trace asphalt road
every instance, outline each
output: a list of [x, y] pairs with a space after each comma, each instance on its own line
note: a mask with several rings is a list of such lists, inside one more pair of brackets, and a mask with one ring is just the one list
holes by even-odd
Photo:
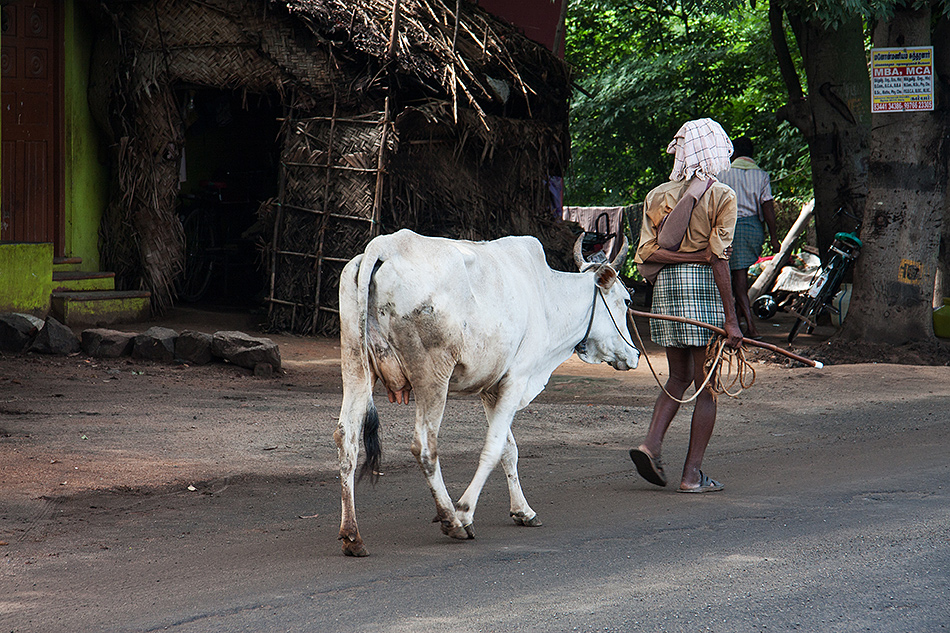
[[[244, 377], [232, 369], [188, 370], [132, 366], [88, 367], [0, 358], [0, 624], [0, 632], [270, 632], [703, 631], [944, 631], [950, 626], [950, 413], [950, 368], [847, 364], [819, 370], [761, 365], [756, 385], [735, 400], [725, 398], [704, 469], [727, 485], [719, 494], [685, 495], [652, 486], [638, 478], [626, 453], [644, 433], [655, 390], [646, 367], [623, 374], [570, 361], [557, 372], [545, 393], [515, 420], [525, 493], [545, 525], [539, 528], [516, 527], [507, 516], [507, 494], [500, 471], [490, 478], [476, 512], [476, 540], [454, 541], [441, 535], [427, 488], [407, 449], [412, 410], [382, 403], [385, 474], [377, 486], [361, 485], [357, 492], [358, 518], [371, 556], [362, 560], [342, 557], [337, 540], [339, 493], [330, 438], [340, 400], [331, 358], [321, 370], [303, 365], [272, 381]], [[440, 448], [447, 485], [458, 496], [474, 470], [484, 425], [476, 400], [451, 402]], [[150, 468], [109, 471], [105, 483], [55, 484], [64, 474], [37, 474], [18, 474], [13, 466], [51, 459], [53, 466], [82, 473], [93, 459], [100, 464], [139, 460]], [[663, 450], [669, 473], [685, 455], [687, 419], [681, 412]], [[92, 389], [115, 369], [127, 391]], [[196, 420], [219, 429], [219, 436], [196, 437]], [[82, 430], [84, 439], [71, 448], [61, 438]]]

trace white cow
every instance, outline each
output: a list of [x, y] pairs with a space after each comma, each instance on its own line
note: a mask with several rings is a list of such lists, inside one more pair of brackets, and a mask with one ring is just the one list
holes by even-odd
[[[580, 273], [556, 272], [547, 266], [541, 244], [534, 237], [508, 237], [488, 242], [459, 241], [421, 236], [406, 229], [376, 238], [342, 270], [340, 284], [341, 349], [343, 401], [335, 438], [339, 453], [342, 490], [342, 516], [340, 534], [345, 555], [368, 555], [358, 530], [354, 502], [354, 479], [361, 429], [367, 456], [362, 473], [378, 473], [379, 463], [378, 415], [371, 394], [378, 378], [385, 385], [391, 401], [408, 404], [410, 391], [416, 399], [416, 420], [411, 450], [422, 468], [435, 501], [443, 533], [458, 539], [473, 538], [473, 517], [480, 492], [491, 470], [501, 460], [508, 479], [511, 515], [517, 523], [534, 527], [541, 524], [524, 496], [517, 475], [517, 447], [510, 429], [514, 413], [528, 405], [543, 389], [553, 371], [576, 350], [582, 361], [593, 364], [607, 362], [620, 371], [637, 367], [640, 353], [629, 341], [626, 312], [630, 297], [622, 283], [614, 283], [627, 243], [613, 263], [586, 263], [580, 256], [581, 237], [574, 248]], [[437, 437], [449, 393], [480, 395], [488, 421], [487, 436], [474, 477], [459, 501], [454, 505], [443, 482], [437, 450]]]

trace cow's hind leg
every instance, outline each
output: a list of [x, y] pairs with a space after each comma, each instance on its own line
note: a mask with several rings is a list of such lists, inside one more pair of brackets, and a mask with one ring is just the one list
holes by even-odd
[[442, 475], [438, 454], [438, 435], [446, 403], [447, 385], [437, 386], [433, 388], [416, 389], [416, 421], [411, 449], [425, 476], [437, 508], [437, 515], [433, 522], [439, 522], [443, 533], [453, 538], [462, 539], [473, 538], [473, 533], [464, 527], [457, 514], [451, 498], [446, 489]]
[[517, 465], [518, 461], [518, 449], [512, 433], [509, 429], [505, 446], [501, 456], [501, 463], [505, 472], [510, 496], [510, 515], [517, 524], [532, 527], [538, 527], [542, 525], [535, 512], [529, 505], [521, 488]]
[[[333, 436], [337, 445], [340, 468], [342, 514], [339, 537], [343, 542], [342, 548], [344, 553], [351, 556], [364, 556], [368, 554], [358, 530], [355, 511], [354, 486], [360, 434], [364, 429], [378, 438], [378, 418], [372, 399], [372, 390], [375, 378], [370, 369], [364, 350], [361, 322], [365, 317], [359, 316], [357, 289], [357, 275], [363, 255], [358, 255], [344, 267], [340, 280], [341, 364], [343, 383], [343, 398], [338, 425]], [[370, 443], [377, 451], [375, 459], [378, 463], [378, 442]]]
[[368, 552], [359, 533], [356, 517], [354, 492], [355, 484], [355, 473], [358, 456], [359, 436], [364, 426], [378, 428], [378, 416], [374, 405], [371, 400], [362, 402], [368, 407], [356, 407], [350, 398], [345, 397], [338, 426], [333, 436], [337, 445], [340, 464], [341, 494], [341, 505], [342, 509], [339, 539], [343, 541], [342, 549], [345, 555], [358, 557], [367, 556]]

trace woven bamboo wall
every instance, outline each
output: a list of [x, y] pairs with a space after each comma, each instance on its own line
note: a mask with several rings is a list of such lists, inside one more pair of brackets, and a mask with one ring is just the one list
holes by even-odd
[[[388, 129], [388, 116], [382, 111], [359, 117], [316, 117], [290, 121], [285, 128], [281, 191], [273, 216], [274, 232], [270, 255], [272, 276], [268, 328], [300, 334], [334, 335], [339, 331], [338, 310], [339, 275], [347, 261], [362, 251], [373, 236], [408, 227], [423, 234], [481, 241], [514, 234], [536, 234], [545, 246], [551, 267], [572, 271], [571, 249], [573, 234], [552, 215], [545, 175], [560, 165], [563, 129], [533, 122], [514, 122], [489, 116], [487, 128], [479, 117], [464, 115], [457, 125], [445, 108], [405, 111]], [[383, 131], [388, 130], [389, 143], [383, 140]]]
[[568, 128], [536, 121], [507, 119], [494, 116], [479, 117], [471, 111], [460, 111], [457, 124], [448, 108], [432, 104], [423, 110], [416, 108], [405, 109], [396, 119], [395, 127], [399, 150], [388, 160], [389, 194], [382, 218], [384, 227], [407, 227], [426, 234], [462, 239], [487, 240], [509, 235], [534, 235], [540, 239], [546, 250], [549, 265], [558, 270], [575, 270], [571, 255], [572, 235], [552, 213], [548, 177], [560, 175], [566, 160]]
[[317, 117], [290, 121], [284, 131], [281, 184], [270, 255], [272, 276], [268, 325], [271, 329], [302, 334], [332, 334], [338, 332], [339, 278], [346, 261], [363, 250], [378, 229], [374, 215], [377, 197], [378, 163], [385, 122], [383, 111], [355, 117]]

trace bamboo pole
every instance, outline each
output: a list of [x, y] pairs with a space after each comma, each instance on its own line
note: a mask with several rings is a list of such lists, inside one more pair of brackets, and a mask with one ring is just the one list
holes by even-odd
[[775, 254], [752, 285], [748, 292], [750, 302], [769, 292], [779, 272], [779, 264], [784, 261], [791, 250], [797, 237], [806, 227], [814, 211], [815, 201], [811, 200], [803, 206], [798, 218], [782, 242], [779, 253]]
[[[806, 365], [820, 369], [824, 367], [822, 363], [799, 355], [771, 344], [743, 337], [741, 342], [750, 346], [762, 348], [785, 356], [791, 359]], [[628, 313], [635, 316], [679, 322], [701, 327], [717, 333], [724, 337], [728, 336], [724, 329], [709, 324], [683, 317], [663, 315], [629, 309]]]
[[380, 220], [383, 192], [382, 194], [384, 174], [386, 163], [386, 147], [389, 127], [390, 107], [390, 97], [386, 96], [384, 104], [384, 111], [382, 121], [382, 128], [380, 134], [380, 144], [377, 158], [376, 175], [376, 179], [372, 212], [372, 223], [370, 229], [370, 237], [373, 238], [379, 235], [380, 227]]
[[395, 58], [398, 44], [398, 32], [400, 17], [400, 0], [394, 0], [391, 13], [391, 27], [387, 53], [387, 59], [391, 60]]
[[323, 254], [326, 231], [326, 217], [330, 212], [329, 200], [330, 195], [332, 155], [337, 110], [337, 96], [335, 88], [333, 92], [334, 99], [327, 142], [326, 163], [326, 175], [324, 185], [323, 211], [324, 219], [320, 223], [317, 239], [315, 265], [314, 264], [316, 278], [314, 294], [315, 300], [315, 307], [311, 322], [311, 333], [315, 333], [318, 328], [318, 321], [321, 303], [321, 295], [323, 272]]

